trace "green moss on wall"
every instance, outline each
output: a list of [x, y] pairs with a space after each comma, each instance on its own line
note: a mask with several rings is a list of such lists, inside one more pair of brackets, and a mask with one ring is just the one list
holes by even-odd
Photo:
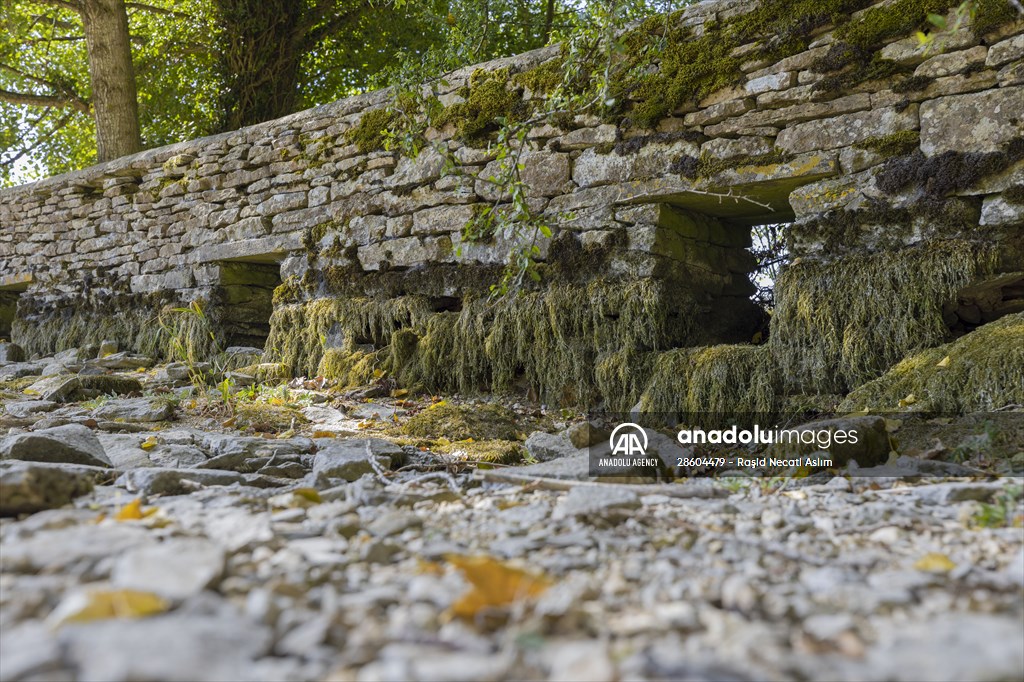
[[396, 122], [397, 114], [388, 107], [366, 110], [361, 117], [358, 124], [345, 134], [346, 141], [350, 144], [355, 144], [360, 152], [364, 154], [384, 148], [385, 132]]
[[912, 352], [946, 342], [949, 332], [942, 320], [942, 304], [952, 301], [961, 289], [995, 270], [996, 260], [993, 247], [960, 240], [949, 240], [908, 248], [898, 253], [886, 252], [844, 258], [827, 263], [807, 260], [792, 263], [784, 270], [777, 285], [777, 303], [768, 344], [793, 389], [803, 392], [843, 392], [874, 378]]
[[512, 82], [516, 85], [521, 86], [534, 93], [547, 94], [553, 91], [562, 84], [565, 76], [563, 58], [556, 57], [532, 68], [521, 72], [512, 77]]
[[646, 386], [640, 398], [641, 411], [683, 414], [710, 413], [725, 416], [729, 414], [744, 413], [774, 414], [779, 408], [779, 397], [781, 386], [779, 371], [768, 346], [733, 345], [720, 345], [707, 347], [677, 349], [658, 354], [653, 359], [650, 383]]
[[901, 156], [911, 153], [919, 148], [920, 142], [920, 136], [918, 131], [900, 131], [889, 135], [869, 138], [854, 144], [854, 148], [872, 151], [887, 157]]
[[891, 410], [899, 409], [901, 401], [913, 395], [912, 409], [951, 412], [993, 410], [1007, 405], [1024, 403], [1024, 323], [1024, 313], [1016, 313], [982, 326], [951, 343], [928, 349], [902, 360], [879, 378], [862, 385], [848, 395], [840, 406], [840, 410], [858, 410], [862, 409]]
[[490, 72], [479, 69], [472, 74], [468, 88], [464, 94], [466, 101], [448, 106], [434, 123], [439, 127], [449, 123], [455, 125], [459, 137], [466, 141], [480, 140], [497, 129], [499, 117], [511, 120], [522, 120], [529, 114], [529, 105], [523, 101], [521, 88], [509, 88], [510, 82], [508, 67]]
[[609, 372], [596, 379], [594, 368], [622, 352], [637, 354], [684, 344], [694, 332], [695, 306], [687, 297], [653, 281], [596, 281], [583, 285], [551, 285], [543, 292], [533, 291], [499, 303], [467, 295], [458, 311], [435, 312], [427, 298], [410, 296], [385, 300], [361, 298], [321, 299], [279, 307], [274, 312], [267, 346], [272, 355], [304, 375], [319, 374], [348, 382], [367, 367], [361, 352], [406, 386], [421, 386], [430, 391], [475, 393], [486, 390], [503, 393], [532, 389], [539, 397], [559, 404], [592, 405], [603, 396], [619, 400], [635, 399], [641, 379], [635, 377], [627, 395], [604, 392], [616, 383]]

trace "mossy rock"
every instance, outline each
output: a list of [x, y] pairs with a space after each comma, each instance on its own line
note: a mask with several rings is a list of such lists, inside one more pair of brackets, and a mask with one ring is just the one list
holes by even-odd
[[309, 422], [296, 407], [288, 405], [275, 405], [264, 401], [252, 402], [239, 402], [235, 403], [234, 410], [235, 426], [240, 429], [251, 429], [258, 432], [279, 433], [286, 431], [296, 426]]
[[259, 363], [242, 367], [235, 370], [238, 373], [254, 377], [257, 383], [280, 383], [288, 381], [292, 378], [292, 373], [290, 367], [283, 363]]
[[118, 375], [79, 375], [79, 379], [82, 389], [99, 391], [103, 395], [119, 395], [137, 392], [141, 392], [143, 387], [140, 381], [133, 377]]
[[521, 428], [520, 419], [514, 412], [502, 406], [493, 404], [458, 404], [447, 401], [441, 401], [425, 409], [412, 417], [402, 425], [401, 432], [407, 435], [429, 438], [444, 438], [450, 441], [464, 441], [468, 439], [512, 441], [517, 439]]
[[454, 456], [461, 461], [470, 461], [499, 464], [515, 464], [524, 461], [526, 450], [521, 442], [509, 440], [493, 439], [491, 440], [466, 440], [455, 442], [435, 448], [441, 453]]
[[345, 138], [348, 143], [356, 145], [360, 153], [364, 154], [378, 150], [383, 149], [387, 131], [394, 125], [398, 115], [388, 107], [365, 111], [360, 119], [358, 124], [346, 133]]
[[1011, 404], [1024, 404], [1024, 313], [1016, 313], [982, 326], [955, 341], [910, 355], [877, 379], [866, 383], [851, 392], [839, 406], [840, 410], [858, 410], [864, 408], [886, 410], [904, 409], [961, 412], [996, 409]]

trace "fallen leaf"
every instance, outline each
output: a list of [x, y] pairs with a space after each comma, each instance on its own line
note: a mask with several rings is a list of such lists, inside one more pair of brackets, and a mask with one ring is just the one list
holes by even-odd
[[408, 389], [396, 389], [391, 392], [391, 397], [396, 398], [400, 398], [406, 395], [408, 395], [409, 391]]
[[139, 445], [143, 450], [150, 451], [158, 445], [158, 440], [155, 436], [151, 436]]
[[91, 590], [86, 592], [73, 595], [60, 604], [50, 617], [51, 627], [57, 627], [70, 623], [78, 623], [113, 618], [138, 618], [165, 612], [169, 607], [169, 602], [154, 593], [134, 590]]
[[113, 518], [117, 521], [140, 520], [154, 514], [159, 510], [155, 507], [144, 509], [142, 507], [141, 498], [137, 498], [120, 508]]
[[237, 419], [236, 417], [232, 417], [222, 422], [222, 427], [230, 428], [236, 425]]
[[949, 557], [941, 553], [932, 552], [925, 555], [914, 564], [914, 568], [920, 571], [935, 573], [946, 573], [954, 569], [956, 565]]
[[939, 362], [934, 366], [944, 368], [949, 366], [951, 360], [950, 356], [947, 355]]
[[471, 588], [451, 606], [452, 615], [473, 620], [483, 609], [506, 606], [519, 600], [538, 596], [550, 586], [551, 582], [547, 577], [530, 573], [499, 561], [489, 556], [467, 556], [449, 555], [447, 561], [458, 568], [471, 584]]
[[912, 393], [899, 401], [898, 404], [899, 407], [904, 407], [915, 404], [917, 400], [916, 396]]
[[337, 434], [333, 431], [317, 430], [312, 433], [312, 438], [336, 438]]

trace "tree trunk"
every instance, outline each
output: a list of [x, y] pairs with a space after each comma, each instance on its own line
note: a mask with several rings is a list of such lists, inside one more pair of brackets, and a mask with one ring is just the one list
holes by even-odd
[[142, 147], [138, 116], [137, 89], [130, 47], [127, 15], [124, 0], [81, 0], [80, 8], [88, 50], [89, 68], [97, 136], [98, 161], [103, 162], [139, 151]]
[[221, 66], [227, 86], [222, 103], [221, 130], [231, 130], [284, 116], [293, 112], [298, 100], [298, 74], [303, 52], [300, 42], [304, 36], [304, 3], [293, 0], [217, 0], [218, 15], [222, 29]]

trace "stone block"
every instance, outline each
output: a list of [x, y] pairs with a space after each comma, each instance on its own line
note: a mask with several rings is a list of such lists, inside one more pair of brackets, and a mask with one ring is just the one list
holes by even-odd
[[822, 120], [810, 121], [787, 128], [779, 134], [776, 143], [779, 148], [792, 153], [800, 153], [818, 150], [829, 150], [854, 144], [873, 137], [879, 137], [906, 130], [915, 130], [919, 127], [917, 105], [911, 105], [902, 111], [892, 108], [847, 114]]
[[925, 102], [921, 106], [921, 148], [924, 153], [931, 155], [947, 151], [974, 152], [996, 151], [1012, 139], [1024, 136], [1024, 122], [1021, 118], [1021, 104], [1024, 100], [1024, 87], [1011, 87], [997, 90], [946, 97]]

